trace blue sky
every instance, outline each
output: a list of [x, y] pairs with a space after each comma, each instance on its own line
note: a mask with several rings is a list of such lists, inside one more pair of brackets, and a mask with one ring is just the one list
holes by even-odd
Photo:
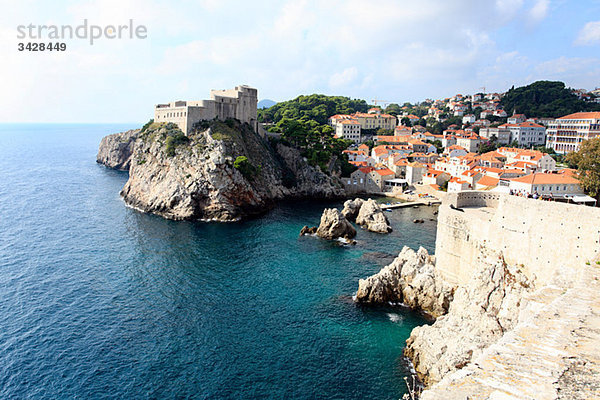
[[[3, 12], [0, 16], [0, 39], [2, 83], [0, 102], [0, 122], [143, 122], [152, 117], [154, 104], [179, 99], [207, 98], [209, 89], [228, 88], [245, 83], [259, 89], [259, 97], [282, 101], [302, 94], [321, 93], [399, 102], [448, 97], [458, 93], [474, 93], [484, 86], [490, 91], [502, 91], [540, 79], [561, 80], [571, 87], [591, 89], [600, 86], [600, 0], [573, 1], [559, 0], [419, 0], [327, 1], [293, 0], [289, 1], [163, 0], [12, 1], [1, 0]], [[149, 33], [146, 39], [100, 39], [93, 45], [82, 39], [69, 39], [66, 52], [40, 53], [17, 52], [17, 26], [31, 24], [44, 25], [80, 25], [86, 17], [90, 24], [103, 26], [125, 24], [132, 18], [136, 25], [145, 25]]]

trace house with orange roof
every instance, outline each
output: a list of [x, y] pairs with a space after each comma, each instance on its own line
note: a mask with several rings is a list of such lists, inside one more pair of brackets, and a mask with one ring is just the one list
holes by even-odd
[[470, 184], [466, 181], [456, 177], [452, 177], [448, 182], [448, 192], [459, 192], [467, 190], [469, 190], [472, 188]]
[[547, 131], [547, 140], [546, 147], [552, 148], [556, 153], [565, 154], [574, 151], [578, 151], [582, 141], [600, 137], [600, 112], [582, 112], [571, 114], [558, 118], [553, 122], [549, 123]]
[[440, 186], [451, 179], [450, 175], [443, 171], [438, 171], [431, 168], [427, 170], [422, 179], [424, 185], [436, 185]]
[[525, 115], [524, 114], [520, 114], [512, 113], [514, 114], [510, 117], [508, 117], [507, 122], [509, 124], [518, 124], [526, 121], [527, 119]]
[[509, 189], [516, 193], [522, 193], [527, 195], [536, 193], [540, 196], [558, 198], [564, 198], [565, 196], [580, 195], [584, 193], [577, 178], [568, 174], [550, 173], [538, 172], [509, 180]]
[[457, 135], [456, 144], [464, 148], [470, 152], [477, 152], [482, 142], [481, 138], [477, 134], [473, 134], [467, 135], [469, 134], [462, 134], [458, 137]]
[[349, 178], [343, 178], [341, 179], [345, 189], [349, 193], [362, 193], [366, 192], [369, 185], [370, 174], [375, 168], [368, 166], [366, 167], [360, 167], [355, 171], [351, 174]]
[[484, 176], [479, 179], [475, 185], [475, 189], [478, 190], [488, 190], [497, 186], [498, 186], [500, 179], [489, 176]]
[[383, 168], [374, 169], [369, 175], [371, 181], [377, 187], [378, 191], [385, 191], [385, 183], [387, 180], [391, 180], [396, 177], [394, 172], [388, 168], [383, 167]]
[[365, 113], [358, 112], [351, 114], [359, 123], [362, 129], [385, 129], [394, 130], [397, 125], [397, 118], [393, 115], [382, 113]]
[[[344, 150], [342, 153], [347, 155], [350, 162], [354, 162], [355, 161], [359, 162], [366, 161], [368, 155], [365, 151], [361, 150]], [[368, 151], [368, 146], [367, 149]]]
[[523, 150], [514, 157], [514, 161], [522, 161], [527, 162], [534, 163], [538, 172], [547, 171], [556, 171], [556, 161], [551, 156], [546, 153], [534, 150]]
[[337, 122], [335, 126], [335, 137], [342, 139], [351, 140], [355, 143], [359, 143], [362, 141], [361, 134], [361, 127], [358, 121], [351, 119], [344, 119]]
[[475, 168], [465, 171], [459, 176], [457, 177], [460, 179], [467, 182], [472, 188], [475, 187], [475, 183], [485, 175], [479, 169], [478, 171], [476, 166]]
[[392, 136], [388, 135], [378, 135], [373, 138], [374, 142], [377, 143], [385, 142], [386, 143], [408, 143], [408, 141], [410, 137], [410, 135], [400, 135], [402, 136], [396, 135]]
[[390, 167], [390, 169], [394, 171], [397, 178], [398, 177], [405, 177], [406, 175], [406, 167], [408, 166], [409, 162], [407, 158], [398, 158]]

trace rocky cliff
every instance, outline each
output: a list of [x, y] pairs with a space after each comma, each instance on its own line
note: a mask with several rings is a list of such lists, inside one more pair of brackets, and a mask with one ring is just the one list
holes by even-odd
[[[437, 232], [435, 261], [423, 250], [403, 249], [399, 257], [375, 275], [360, 282], [355, 301], [366, 303], [400, 302], [429, 312], [437, 318], [434, 324], [415, 328], [406, 343], [405, 354], [412, 362], [418, 375], [426, 386], [421, 399], [500, 399], [563, 399], [596, 398], [600, 390], [600, 357], [596, 345], [600, 340], [600, 298], [596, 289], [600, 283], [599, 239], [600, 211], [590, 207], [544, 202], [498, 194], [467, 192], [456, 196], [447, 196], [441, 206]], [[555, 241], [561, 236], [560, 247]]]
[[186, 137], [174, 124], [153, 124], [137, 135], [130, 146], [121, 146], [114, 134], [102, 140], [97, 161], [111, 167], [117, 163], [108, 161], [103, 155], [110, 154], [109, 160], [124, 160], [119, 165], [127, 165], [125, 160], [129, 159], [129, 178], [121, 193], [126, 203], [142, 211], [153, 213], [172, 219], [197, 219], [223, 221], [233, 221], [261, 213], [271, 208], [277, 200], [296, 197], [335, 198], [343, 196], [342, 186], [337, 180], [308, 165], [298, 151], [280, 144], [274, 148], [252, 130], [249, 125], [230, 120], [225, 122], [213, 121], [203, 124]]
[[97, 162], [114, 169], [127, 171], [130, 167], [130, 162], [136, 140], [140, 131], [139, 129], [135, 129], [106, 136], [101, 141], [97, 157]]
[[447, 312], [453, 293], [452, 288], [436, 275], [435, 269], [434, 258], [428, 254], [427, 250], [421, 247], [417, 252], [405, 246], [395, 260], [389, 265], [385, 267], [378, 273], [366, 279], [359, 280], [359, 286], [355, 299], [358, 303], [373, 304], [401, 303], [413, 309], [419, 309], [434, 317], [439, 317]]

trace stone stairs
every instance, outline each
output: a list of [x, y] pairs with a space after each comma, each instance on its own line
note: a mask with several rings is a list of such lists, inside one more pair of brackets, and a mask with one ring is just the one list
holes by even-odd
[[548, 286], [536, 291], [527, 298], [527, 303], [520, 315], [519, 322], [513, 330], [507, 333], [480, 356], [464, 368], [449, 375], [422, 394], [421, 400], [442, 399], [536, 399], [600, 399], [600, 266], [593, 264], [584, 269], [572, 287], [566, 289], [556, 286]]

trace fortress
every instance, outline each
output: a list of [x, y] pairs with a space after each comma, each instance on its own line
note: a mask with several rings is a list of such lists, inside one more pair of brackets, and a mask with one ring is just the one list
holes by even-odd
[[436, 266], [447, 282], [457, 285], [467, 282], [474, 272], [473, 267], [477, 265], [476, 259], [482, 247], [502, 253], [507, 263], [514, 265], [522, 265], [523, 271], [529, 278], [544, 286], [556, 272], [567, 270], [572, 273], [600, 254], [600, 210], [596, 208], [563, 203], [534, 200], [505, 194], [470, 191], [448, 194], [444, 203], [454, 207], [440, 207], [436, 245]]
[[411, 335], [413, 360], [419, 369], [436, 375], [432, 385], [422, 393], [421, 400], [448, 399], [565, 399], [600, 398], [600, 212], [599, 208], [529, 199], [505, 194], [474, 192], [447, 194], [439, 211], [435, 258], [435, 267], [442, 280], [456, 288], [449, 312], [433, 325], [416, 328]]
[[223, 90], [210, 90], [210, 100], [188, 101], [176, 101], [165, 104], [159, 104], [155, 105], [154, 122], [171, 122], [176, 124], [186, 135], [190, 133], [195, 123], [204, 120], [211, 120], [215, 119], [222, 120], [233, 118], [251, 125], [256, 132], [257, 128], [257, 89], [245, 85], [237, 86], [233, 89]]

